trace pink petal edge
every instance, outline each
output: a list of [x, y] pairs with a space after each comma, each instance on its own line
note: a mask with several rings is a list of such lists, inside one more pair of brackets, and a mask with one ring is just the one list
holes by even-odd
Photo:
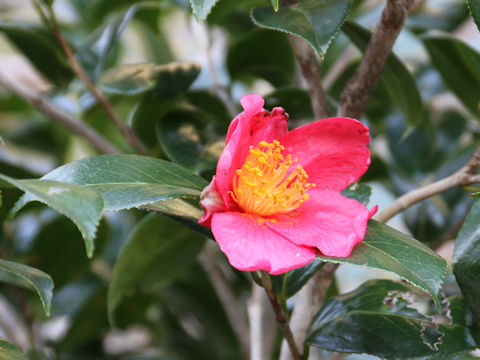
[[232, 212], [214, 213], [211, 223], [214, 236], [221, 249], [226, 255], [231, 265], [241, 271], [247, 271], [264, 270], [269, 272], [274, 275], [283, 273], [295, 268], [302, 267], [314, 259], [317, 252], [313, 249], [296, 245], [281, 235], [265, 226], [264, 220], [253, 215], [242, 213]]
[[279, 214], [271, 221], [267, 221], [266, 225], [299, 246], [315, 247], [325, 256], [342, 257], [348, 257], [356, 244], [363, 240], [366, 232], [367, 222], [376, 211], [376, 206], [370, 211], [360, 202], [346, 197], [335, 191], [313, 189], [309, 191], [310, 198], [298, 209], [290, 214]]
[[228, 210], [237, 210], [238, 208], [228, 193], [232, 188], [233, 177], [236, 170], [241, 168], [251, 146], [256, 146], [261, 140], [270, 141], [283, 137], [288, 132], [288, 125], [287, 120], [288, 116], [283, 109], [278, 107], [273, 109], [271, 113], [263, 109], [264, 101], [260, 96], [253, 94], [244, 96], [240, 101], [245, 111], [238, 115], [232, 122], [227, 133], [226, 144], [217, 164], [216, 179], [217, 188], [221, 195]]
[[369, 142], [369, 129], [357, 120], [349, 118], [337, 118], [324, 119], [295, 129], [287, 133], [280, 141], [285, 147], [284, 154], [292, 154], [292, 158], [298, 158], [298, 162], [305, 170], [309, 176], [309, 181], [316, 184], [317, 189], [342, 190], [352, 183], [358, 180], [366, 171], [370, 163], [370, 152], [367, 146]]

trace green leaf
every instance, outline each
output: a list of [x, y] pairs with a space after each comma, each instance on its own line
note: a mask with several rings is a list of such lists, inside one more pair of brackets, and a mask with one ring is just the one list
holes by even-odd
[[80, 231], [84, 239], [88, 257], [93, 256], [95, 234], [102, 213], [104, 208], [104, 201], [95, 190], [80, 186], [75, 184], [48, 179], [38, 180], [17, 180], [4, 175], [0, 174], [0, 179], [6, 181], [25, 192], [25, 194], [11, 210], [9, 216], [11, 217], [25, 204], [22, 200], [27, 199], [30, 201], [39, 201], [56, 210], [73, 221]]
[[246, 34], [235, 42], [231, 44], [227, 56], [227, 68], [230, 74], [233, 79], [257, 76], [267, 80], [275, 86], [288, 85], [293, 81], [295, 69], [295, 59], [288, 40], [285, 35], [280, 33], [266, 30], [256, 30]]
[[0, 338], [0, 359], [5, 360], [28, 360], [28, 359], [22, 351], [16, 346], [6, 340], [2, 338]]
[[350, 9], [351, 1], [347, 0], [308, 0], [302, 1], [290, 6], [283, 6], [278, 10], [278, 0], [276, 10], [273, 0], [272, 1], [273, 8], [268, 6], [260, 7], [256, 7], [251, 10], [251, 16], [254, 23], [260, 27], [284, 32], [298, 36], [302, 38], [308, 42], [318, 54], [322, 58], [333, 40], [339, 31]]
[[319, 256], [320, 260], [328, 261], [341, 264], [348, 264], [360, 266], [372, 269], [390, 272], [399, 276], [406, 281], [430, 294], [439, 310], [440, 308], [440, 293], [446, 270], [446, 262], [428, 247], [414, 239], [388, 226], [373, 220], [371, 220], [368, 225], [366, 234], [364, 240], [355, 246], [350, 256], [346, 258], [338, 258]]
[[461, 228], [456, 240], [453, 258], [453, 268], [455, 276], [465, 298], [469, 304], [476, 317], [477, 321], [480, 321], [480, 256], [479, 258], [480, 242], [479, 224], [480, 214], [480, 201], [476, 200], [473, 205]]
[[109, 318], [113, 324], [115, 310], [125, 296], [129, 295], [138, 287], [152, 290], [166, 284], [186, 271], [189, 265], [195, 261], [197, 254], [203, 246], [203, 237], [164, 216], [157, 214], [151, 214], [143, 219], [137, 226], [127, 241], [120, 253], [114, 268], [113, 278], [109, 288], [107, 301]]
[[421, 307], [419, 302], [408, 287], [387, 280], [374, 280], [363, 284], [353, 292], [330, 299], [314, 317], [307, 336], [306, 343], [331, 351], [351, 353], [366, 353], [389, 359], [400, 359], [425, 357], [429, 359], [433, 357], [447, 358], [451, 355], [469, 351], [475, 348], [476, 344], [467, 323], [468, 316], [465, 312], [465, 305], [462, 297], [453, 297], [446, 300], [446, 304], [442, 316], [436, 317], [425, 315], [415, 310]]
[[157, 85], [154, 90], [154, 94], [159, 98], [172, 98], [187, 90], [198, 76], [201, 70], [201, 68], [199, 64], [195, 62], [186, 62], [180, 63], [175, 62], [161, 66], [156, 70], [158, 71], [156, 84]]
[[291, 297], [301, 289], [315, 273], [321, 269], [325, 263], [316, 259], [315, 260], [300, 268], [294, 269], [288, 272], [286, 276], [288, 276], [286, 281], [285, 294], [287, 298]]
[[214, 125], [215, 135], [222, 137], [226, 134], [229, 125], [232, 119], [232, 116], [223, 101], [212, 92], [205, 90], [194, 90], [196, 91], [189, 90], [185, 95], [188, 101], [188, 103], [208, 114], [209, 117]]
[[103, 73], [99, 80], [99, 87], [106, 93], [122, 95], [135, 95], [144, 93], [156, 87], [156, 92], [158, 96], [166, 96], [171, 97], [182, 91], [186, 90], [200, 73], [200, 65], [194, 62], [186, 62], [184, 63], [174, 63], [163, 65], [158, 65], [151, 63], [129, 64], [123, 65], [110, 69]]
[[219, 0], [190, 0], [193, 12], [194, 15], [197, 20], [197, 21], [201, 22], [206, 20], [212, 9], [217, 2]]
[[441, 75], [444, 82], [449, 89], [454, 93], [470, 112], [478, 118], [480, 118], [480, 93], [478, 90], [480, 87], [480, 74], [478, 70], [480, 67], [480, 54], [468, 45], [459, 40], [449, 36], [431, 32], [421, 37], [430, 57], [433, 65]]
[[294, 114], [294, 119], [289, 120], [289, 121], [305, 119], [313, 119], [313, 113], [309, 94], [306, 90], [294, 87], [283, 87], [273, 91], [265, 96], [265, 108], [271, 108], [279, 106], [284, 108], [290, 114]]
[[171, 199], [169, 200], [161, 201], [151, 204], [143, 206], [144, 208], [158, 212], [167, 215], [187, 227], [210, 238], [214, 238], [209, 228], [199, 225], [198, 221], [202, 214], [202, 210], [198, 207], [193, 205], [182, 199]]
[[47, 316], [49, 316], [50, 312], [51, 303], [54, 284], [50, 276], [35, 268], [21, 264], [0, 259], [0, 281], [14, 284], [36, 291], [39, 296], [44, 309]]
[[[415, 80], [410, 73], [404, 64], [392, 53], [388, 58], [379, 81], [387, 91], [391, 98], [398, 106], [404, 114], [408, 125], [413, 126], [417, 126], [422, 122], [424, 109], [422, 99]], [[371, 34], [368, 30], [353, 22], [347, 21], [342, 28], [343, 31], [358, 48], [363, 52], [366, 50]]]
[[272, 6], [275, 11], [278, 11], [279, 7], [280, 0], [271, 0], [271, 2]]
[[480, 1], [478, 0], [467, 0], [467, 5], [470, 12], [476, 24], [480, 31]]
[[162, 147], [169, 159], [198, 173], [204, 170], [210, 170], [215, 169], [224, 141], [217, 139], [209, 126], [209, 120], [207, 114], [200, 110], [189, 106], [179, 106], [163, 114], [160, 118], [156, 125], [157, 136]]
[[372, 191], [370, 186], [359, 184], [355, 184], [344, 190], [342, 192], [343, 195], [356, 200], [364, 204], [364, 205], [368, 205], [369, 201]]
[[55, 39], [49, 31], [32, 24], [10, 24], [0, 21], [0, 32], [4, 34], [30, 61], [50, 82], [57, 86], [66, 86], [73, 77], [73, 74], [68, 65], [65, 56]]
[[[83, 189], [96, 192], [102, 196], [105, 202], [105, 210], [119, 210], [137, 207], [163, 200], [180, 197], [199, 197], [201, 191], [209, 184], [204, 180], [178, 165], [162, 160], [143, 156], [131, 155], [103, 155], [88, 158], [64, 165], [45, 175], [42, 179], [60, 181], [67, 183], [81, 185]], [[33, 200], [27, 196], [23, 196], [18, 202], [13, 211], [17, 211], [28, 202]]]

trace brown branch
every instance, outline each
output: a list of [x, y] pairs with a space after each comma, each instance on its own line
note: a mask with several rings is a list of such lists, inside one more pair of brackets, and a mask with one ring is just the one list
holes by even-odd
[[261, 271], [261, 281], [269, 299], [275, 314], [275, 318], [281, 330], [288, 345], [293, 359], [296, 360], [301, 360], [300, 354], [291, 330], [289, 324], [288, 319], [280, 304], [278, 299], [273, 288], [269, 274], [265, 271]]
[[306, 40], [289, 34], [288, 38], [299, 63], [303, 76], [307, 84], [315, 119], [317, 120], [325, 118], [329, 116], [327, 105], [325, 92], [323, 88], [318, 66], [317, 57], [314, 51]]
[[214, 288], [224, 309], [231, 326], [241, 346], [245, 358], [247, 358], [250, 350], [249, 331], [249, 327], [245, 317], [243, 315], [241, 310], [243, 306], [234, 293], [227, 280], [216, 263], [211, 249], [208, 242], [199, 255], [198, 260], [209, 277]]
[[376, 217], [376, 220], [382, 222], [386, 222], [400, 212], [421, 201], [458, 186], [463, 186], [470, 185], [474, 183], [480, 182], [480, 175], [476, 174], [479, 169], [480, 171], [480, 147], [478, 147], [468, 162], [459, 170], [453, 174], [443, 179], [411, 191], [403, 195], [396, 200]]
[[52, 29], [53, 34], [57, 40], [65, 54], [68, 62], [73, 71], [81, 80], [103, 108], [108, 116], [125, 138], [139, 154], [145, 155], [148, 154], [138, 138], [129, 127], [123, 124], [114, 111], [109, 101], [91, 80], [80, 64], [76, 59], [71, 50], [70, 47], [61, 34], [57, 29]]
[[[297, 295], [295, 301], [295, 305], [290, 320], [290, 326], [299, 352], [303, 354], [303, 344], [306, 338], [308, 327], [312, 318], [318, 311], [322, 305], [327, 291], [332, 281], [335, 272], [339, 264], [330, 263], [326, 263], [300, 291]], [[291, 357], [285, 340], [282, 345], [280, 360], [290, 360]]]
[[403, 26], [412, 4], [414, 0], [387, 0], [387, 3], [382, 13], [381, 19], [374, 31], [366, 50], [356, 71], [352, 78], [348, 82], [341, 95], [340, 101], [339, 116], [346, 116], [356, 118], [360, 118], [367, 105], [368, 101], [375, 86], [381, 74], [388, 57], [392, 50], [395, 41]]
[[18, 96], [51, 119], [62, 125], [75, 134], [81, 137], [91, 144], [96, 149], [100, 152], [106, 154], [110, 154], [119, 153], [119, 150], [112, 145], [101, 135], [84, 123], [64, 111], [48, 100], [29, 88], [18, 83], [8, 79], [0, 73], [0, 85], [2, 85], [11, 92]]

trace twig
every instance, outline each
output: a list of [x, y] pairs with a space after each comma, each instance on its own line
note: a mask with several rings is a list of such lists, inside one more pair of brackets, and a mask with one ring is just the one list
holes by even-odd
[[468, 162], [459, 170], [453, 174], [445, 178], [428, 185], [419, 188], [411, 191], [403, 195], [397, 199], [376, 217], [376, 220], [384, 223], [400, 212], [421, 201], [455, 187], [470, 185], [474, 183], [480, 182], [480, 175], [476, 174], [480, 167], [480, 147], [478, 147]]
[[300, 354], [288, 322], [288, 319], [280, 304], [278, 299], [274, 291], [269, 274], [265, 271], [261, 271], [261, 276], [262, 284], [266, 292], [275, 313], [275, 317], [278, 325], [283, 333], [285, 339], [288, 345], [293, 359], [296, 360], [301, 360]]
[[387, 3], [382, 13], [381, 19], [374, 31], [368, 46], [354, 75], [348, 82], [341, 95], [340, 101], [339, 116], [347, 116], [355, 118], [360, 118], [367, 105], [368, 101], [375, 86], [381, 74], [388, 57], [392, 50], [395, 41], [402, 28], [414, 0], [387, 0]]
[[53, 34], [57, 40], [65, 54], [68, 62], [74, 72], [81, 80], [103, 108], [113, 123], [123, 135], [128, 142], [142, 155], [148, 154], [138, 138], [129, 127], [123, 124], [114, 111], [109, 101], [103, 94], [94, 84], [76, 59], [71, 50], [70, 47], [61, 34], [57, 29], [52, 29]]
[[[290, 320], [290, 326], [299, 352], [303, 353], [303, 344], [305, 340], [309, 324], [312, 318], [318, 311], [322, 305], [327, 291], [331, 283], [338, 264], [330, 263], [326, 263], [300, 291], [297, 295], [294, 308]], [[291, 357], [285, 340], [282, 345], [280, 360], [290, 360]]]
[[329, 116], [327, 105], [325, 92], [323, 88], [319, 72], [316, 54], [309, 44], [304, 40], [298, 37], [292, 35], [288, 35], [288, 39], [300, 65], [301, 70], [308, 87], [310, 97], [314, 115], [316, 120], [325, 118]]
[[87, 141], [96, 149], [100, 152], [106, 154], [110, 154], [119, 153], [119, 151], [102, 136], [89, 126], [64, 111], [48, 100], [29, 88], [18, 83], [8, 79], [0, 73], [0, 84], [10, 91], [24, 100], [32, 106], [52, 119], [65, 127], [75, 134], [81, 137]]
[[225, 311], [231, 326], [241, 346], [243, 354], [247, 359], [250, 349], [249, 328], [246, 319], [243, 315], [241, 310], [243, 306], [238, 300], [228, 282], [216, 263], [208, 242], [197, 258], [209, 277], [214, 288]]

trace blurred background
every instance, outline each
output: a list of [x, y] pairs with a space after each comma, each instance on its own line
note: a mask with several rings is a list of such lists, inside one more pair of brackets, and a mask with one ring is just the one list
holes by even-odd
[[[242, 359], [242, 349], [227, 319], [210, 271], [198, 255], [203, 244], [188, 247], [182, 241], [196, 234], [170, 219], [138, 209], [104, 213], [97, 236], [94, 259], [87, 259], [81, 234], [70, 220], [37, 203], [30, 204], [11, 221], [5, 222], [7, 213], [21, 194], [17, 189], [2, 190], [0, 214], [0, 257], [35, 267], [52, 276], [55, 287], [50, 317], [46, 317], [36, 293], [12, 285], [0, 284], [0, 335], [29, 353], [29, 359]], [[194, 19], [188, 0], [135, 1], [131, 0], [54, 0], [53, 8], [60, 30], [91, 79], [104, 92], [122, 122], [132, 128], [151, 156], [171, 160], [211, 180], [230, 120], [240, 111], [239, 98], [249, 92], [265, 96], [267, 109], [282, 105], [290, 115], [291, 128], [314, 120], [306, 87], [285, 34], [258, 28], [250, 20], [249, 8], [270, 3], [259, 0], [219, 1], [205, 23]], [[457, 40], [480, 52], [480, 35], [462, 0], [418, 0], [393, 50], [417, 82], [423, 104], [416, 127], [409, 121], [412, 112], [401, 95], [395, 97], [395, 91], [402, 88], [401, 80], [390, 74], [383, 76], [362, 119], [371, 129], [372, 166], [361, 182], [372, 187], [369, 207], [379, 204], [380, 212], [400, 194], [457, 170], [470, 158], [479, 134], [478, 115], [469, 106], [468, 92], [478, 92], [478, 78], [452, 93], [449, 76], [461, 83], [465, 74], [448, 73]], [[135, 152], [109, 120], [101, 106], [71, 70], [64, 55], [29, 0], [0, 0], [0, 78], [23, 88], [36, 96], [42, 94], [49, 102], [99, 132], [124, 154]], [[63, 164], [98, 154], [97, 150], [44, 113], [38, 111], [0, 83], [0, 172], [16, 178], [38, 178]], [[471, 205], [469, 194], [456, 188], [412, 207], [388, 223], [430, 245], [451, 263], [453, 240]], [[131, 284], [114, 310], [107, 310], [107, 294], [115, 263], [124, 244], [138, 236], [157, 243], [174, 233], [182, 247], [176, 268], [163, 269], [161, 264], [143, 270], [136, 284]], [[362, 55], [342, 31], [330, 45], [320, 66], [331, 113], [335, 114], [340, 93]], [[232, 269], [213, 244], [206, 247], [245, 310], [251, 295], [251, 277]], [[369, 278], [392, 278], [388, 275], [344, 265], [337, 272], [332, 293], [351, 291]], [[378, 22], [385, 1], [355, 0], [348, 18], [370, 29]], [[447, 34], [449, 41], [428, 43], [430, 34]], [[455, 294], [459, 291], [450, 274], [444, 291]], [[122, 74], [138, 74], [134, 81], [126, 81]], [[350, 355], [346, 359], [373, 359], [365, 355]], [[108, 311], [113, 311], [114, 327], [109, 324]]]

